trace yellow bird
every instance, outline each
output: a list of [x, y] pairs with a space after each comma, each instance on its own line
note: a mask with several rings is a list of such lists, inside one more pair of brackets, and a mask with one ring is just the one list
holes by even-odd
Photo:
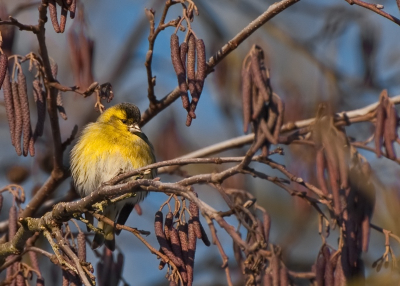
[[[88, 196], [92, 192], [99, 188], [101, 184], [111, 179], [120, 173], [129, 171], [146, 166], [155, 162], [155, 158], [152, 146], [145, 134], [141, 131], [139, 124], [141, 116], [138, 107], [129, 103], [120, 103], [108, 109], [98, 118], [96, 122], [88, 124], [83, 131], [77, 143], [71, 151], [71, 166], [72, 176], [77, 190], [82, 197]], [[107, 206], [103, 211], [104, 215], [113, 221], [119, 224], [125, 224], [126, 220], [133, 209], [135, 204], [143, 200], [147, 193], [145, 192], [137, 192], [135, 196], [118, 202], [112, 205]], [[92, 248], [94, 249], [100, 246], [104, 243], [111, 250], [115, 250], [115, 232], [120, 233], [111, 226], [100, 221], [98, 224], [98, 228], [103, 230], [104, 235], [96, 233], [93, 241]], [[144, 178], [153, 178], [157, 175], [155, 169], [145, 175]], [[93, 217], [88, 216], [89, 221], [93, 221]], [[132, 177], [127, 180], [134, 180], [138, 177]]]

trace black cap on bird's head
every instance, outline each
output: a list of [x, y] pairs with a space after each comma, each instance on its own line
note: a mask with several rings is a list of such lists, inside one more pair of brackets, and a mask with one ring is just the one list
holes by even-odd
[[102, 114], [101, 114], [97, 120], [99, 122], [103, 122], [105, 123], [112, 122], [115, 120], [119, 120], [123, 123], [128, 125], [132, 125], [133, 124], [138, 125], [140, 121], [141, 117], [140, 111], [138, 107], [136, 105], [129, 103], [121, 103], [106, 109], [106, 111]]

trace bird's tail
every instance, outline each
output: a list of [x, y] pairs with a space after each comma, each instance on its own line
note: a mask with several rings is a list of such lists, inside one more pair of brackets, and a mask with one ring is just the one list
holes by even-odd
[[115, 235], [114, 233], [115, 231], [113, 226], [106, 224], [104, 224], [101, 220], [98, 224], [98, 228], [103, 230], [104, 234], [104, 235], [100, 233], [96, 233], [92, 243], [92, 249], [95, 249], [103, 245], [103, 243], [105, 244], [107, 248], [114, 252], [115, 248]]

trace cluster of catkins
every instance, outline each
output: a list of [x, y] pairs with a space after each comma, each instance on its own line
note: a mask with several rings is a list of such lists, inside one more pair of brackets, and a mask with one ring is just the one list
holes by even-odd
[[393, 103], [388, 96], [387, 90], [386, 89], [381, 92], [380, 97], [379, 104], [376, 110], [376, 118], [375, 141], [375, 149], [377, 157], [381, 157], [382, 153], [381, 148], [384, 141], [384, 146], [386, 151], [387, 157], [392, 160], [396, 160], [396, 155], [395, 150], [393, 145], [398, 137], [397, 133], [398, 123], [398, 115]]
[[[71, 20], [75, 18], [76, 7], [77, 5], [77, 0], [57, 0], [59, 1], [53, 0], [48, 0], [48, 8], [50, 16], [51, 21], [54, 29], [56, 33], [63, 33], [65, 30], [68, 12], [69, 12]], [[58, 22], [57, 9], [56, 3], [60, 5], [61, 7], [61, 11], [60, 22]]]
[[[35, 99], [38, 105], [38, 111], [42, 111], [38, 117], [38, 122], [34, 134], [31, 128], [29, 104], [27, 93], [27, 87], [25, 75], [23, 73], [21, 66], [18, 67], [17, 81], [10, 77], [7, 66], [6, 67], [5, 78], [3, 84], [4, 101], [6, 109], [6, 113], [9, 125], [12, 145], [14, 146], [16, 151], [19, 156], [22, 154], [27, 157], [28, 150], [31, 156], [34, 156], [35, 152], [34, 146], [35, 138], [42, 135], [43, 129], [45, 109], [45, 96], [40, 91], [37, 95], [35, 88], [35, 81], [34, 84], [34, 89]], [[21, 136], [23, 139], [23, 143], [21, 148]]]
[[[211, 244], [199, 220], [199, 209], [195, 203], [191, 202], [189, 206], [190, 218], [188, 223], [179, 221], [174, 228], [173, 220], [174, 216], [172, 212], [168, 213], [165, 219], [164, 228], [163, 225], [163, 215], [162, 211], [157, 211], [155, 218], [155, 231], [158, 242], [160, 245], [160, 252], [166, 255], [178, 269], [183, 282], [183, 286], [190, 286], [193, 282], [193, 276], [194, 262], [196, 247], [196, 240], [201, 239], [207, 247]], [[170, 285], [178, 285], [179, 282], [179, 278], [173, 275], [169, 276]], [[159, 270], [164, 268], [166, 261], [161, 260]], [[175, 217], [179, 217], [179, 212], [178, 212]]]
[[273, 92], [270, 82], [269, 72], [266, 68], [264, 62], [264, 52], [259, 46], [254, 45], [245, 58], [242, 69], [242, 89], [243, 111], [243, 116], [244, 120], [243, 127], [245, 134], [248, 130], [248, 126], [251, 122], [256, 136], [254, 150], [258, 150], [258, 148], [262, 148], [263, 155], [267, 157], [270, 144], [277, 144], [280, 130], [283, 122], [284, 105], [279, 96]]
[[[33, 279], [33, 274], [36, 274], [36, 286], [44, 286], [44, 280], [39, 268], [38, 258], [35, 251], [27, 251], [30, 261], [30, 265], [27, 265], [25, 261], [18, 260], [7, 267], [6, 274], [5, 285], [10, 285], [23, 286], [27, 285], [28, 281]], [[8, 234], [8, 242], [15, 238], [18, 228], [18, 213], [22, 209], [18, 210], [19, 205], [25, 201], [25, 196], [23, 192], [18, 196], [14, 189], [12, 192], [14, 195], [14, 200], [12, 206], [10, 207], [8, 221], [9, 225]], [[27, 246], [32, 246], [37, 238], [37, 236], [34, 236], [27, 240]], [[1, 213], [3, 202], [3, 196], [0, 192], [0, 211]], [[6, 263], [16, 258], [13, 254], [7, 258]]]
[[[181, 98], [183, 106], [188, 112], [186, 124], [187, 126], [191, 126], [192, 119], [196, 118], [195, 111], [203, 89], [205, 78], [207, 74], [207, 66], [206, 61], [205, 46], [202, 39], [195, 39], [195, 35], [189, 32], [187, 36], [187, 42], [186, 40], [179, 45], [179, 39], [176, 34], [172, 34], [170, 43], [171, 45], [171, 57], [173, 66], [177, 75]], [[188, 94], [189, 89], [192, 99], [190, 103]]]

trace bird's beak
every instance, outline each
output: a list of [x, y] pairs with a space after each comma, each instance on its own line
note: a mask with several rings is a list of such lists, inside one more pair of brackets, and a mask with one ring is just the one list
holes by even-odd
[[138, 123], [134, 124], [128, 126], [130, 132], [133, 133], [140, 133], [142, 132], [138, 124], [136, 124]]

